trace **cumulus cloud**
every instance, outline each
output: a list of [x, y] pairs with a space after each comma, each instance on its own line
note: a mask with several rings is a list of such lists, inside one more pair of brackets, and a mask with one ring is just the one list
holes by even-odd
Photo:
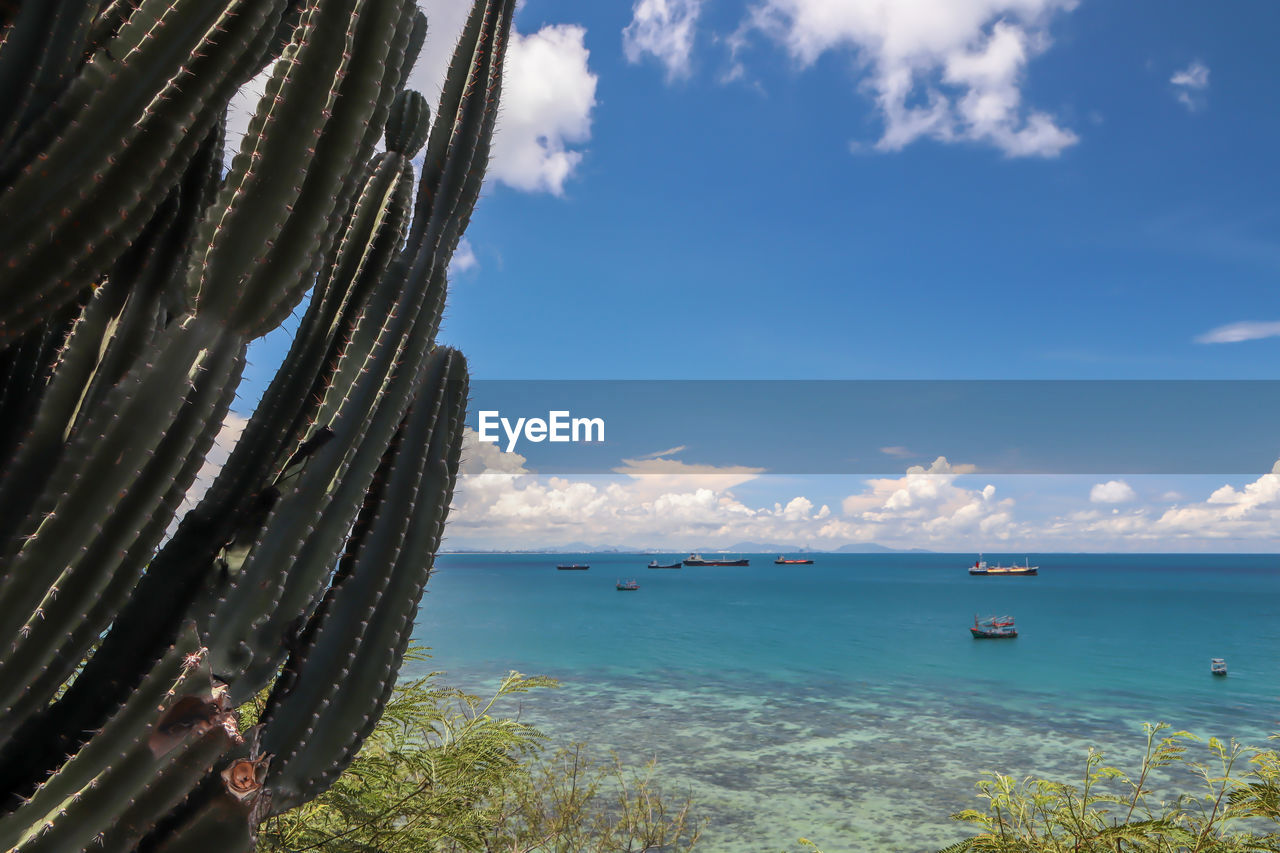
[[1114, 504], [1131, 502], [1136, 499], [1136, 493], [1126, 482], [1118, 480], [1111, 480], [1104, 483], [1095, 484], [1090, 491], [1090, 502], [1097, 503]]
[[1198, 110], [1206, 105], [1210, 71], [1206, 65], [1198, 61], [1194, 61], [1185, 68], [1174, 73], [1170, 79], [1177, 100], [1193, 112]]
[[872, 540], [883, 543], [914, 544], [952, 543], [958, 539], [1007, 540], [1018, 530], [1012, 517], [1013, 500], [997, 499], [995, 485], [987, 484], [978, 490], [956, 485], [956, 477], [973, 472], [973, 465], [955, 464], [940, 456], [928, 467], [911, 466], [904, 477], [870, 479], [863, 491], [845, 498], [842, 505], [844, 520], [838, 524], [851, 538], [863, 541]]
[[1074, 9], [1077, 0], [760, 0], [731, 44], [737, 69], [746, 33], [759, 30], [781, 43], [796, 61], [807, 67], [828, 51], [851, 53], [865, 72], [861, 83], [874, 99], [885, 123], [877, 148], [896, 151], [923, 137], [946, 142], [968, 141], [992, 145], [1009, 156], [1054, 157], [1078, 141], [1078, 136], [1046, 111], [1023, 107], [1022, 90], [1027, 64], [1051, 45], [1047, 27], [1054, 14]]
[[994, 485], [968, 490], [954, 481], [973, 466], [952, 465], [941, 457], [927, 468], [915, 465], [903, 477], [866, 480], [838, 509], [800, 494], [762, 505], [742, 498], [734, 489], [759, 480], [763, 471], [750, 467], [700, 465], [662, 456], [625, 460], [612, 474], [576, 477], [539, 476], [518, 455], [501, 453], [493, 444], [479, 443], [469, 430], [464, 442], [464, 463], [450, 526], [452, 537], [485, 547], [543, 547], [571, 541], [657, 546], [729, 545], [742, 540], [773, 541], [834, 548], [847, 543], [874, 541], [907, 546], [1004, 541], [1018, 529], [1011, 516], [1013, 500], [996, 498]]
[[1234, 343], [1258, 339], [1280, 336], [1280, 322], [1240, 322], [1217, 327], [1196, 337], [1195, 342], [1200, 343]]
[[[831, 550], [848, 543], [874, 542], [900, 548], [922, 547], [940, 550], [991, 550], [1000, 545], [1019, 550], [1099, 550], [1132, 548], [1156, 550], [1221, 546], [1221, 542], [1274, 543], [1280, 529], [1280, 463], [1250, 483], [1221, 485], [1196, 501], [1186, 501], [1183, 494], [1165, 491], [1157, 503], [1139, 504], [1135, 489], [1118, 479], [1096, 484], [1078, 509], [1044, 516], [997, 493], [996, 484], [961, 480], [975, 469], [940, 457], [928, 466], [910, 466], [902, 476], [860, 480], [836, 506], [794, 492], [767, 502], [746, 498], [772, 485], [760, 469], [700, 465], [664, 457], [627, 460], [610, 475], [570, 477], [542, 476], [528, 469], [524, 458], [479, 441], [468, 431], [460, 480], [449, 528], [451, 538], [478, 547], [547, 547], [578, 541], [673, 549], [726, 546], [742, 541], [771, 541]], [[793, 489], [795, 481], [788, 477], [778, 481]]]
[[[548, 25], [529, 35], [513, 31], [506, 58], [501, 108], [488, 175], [518, 190], [560, 194], [584, 156], [581, 146], [590, 140], [597, 77], [590, 69], [584, 27], [571, 24]], [[467, 11], [467, 4], [451, 0], [419, 0], [431, 24], [427, 40], [409, 85], [424, 92], [434, 106]]]
[[515, 33], [509, 46], [498, 127], [494, 141], [490, 174], [507, 185], [525, 191], [545, 191], [561, 196], [565, 183], [585, 156], [577, 146], [588, 142], [591, 134], [591, 114], [595, 104], [597, 77], [588, 67], [589, 53], [584, 44], [585, 28], [574, 25], [554, 25], [527, 36]]
[[1070, 537], [1078, 541], [1104, 542], [1108, 539], [1159, 547], [1175, 542], [1208, 543], [1225, 540], [1264, 542], [1275, 540], [1280, 529], [1280, 461], [1268, 472], [1240, 488], [1230, 485], [1220, 486], [1202, 501], [1176, 505], [1163, 510], [1142, 506], [1125, 511], [1113, 509], [1108, 513], [1086, 511], [1069, 514], [1046, 528], [1045, 534]]
[[[589, 141], [597, 78], [589, 69], [584, 27], [570, 24], [548, 25], [529, 35], [513, 31], [506, 58], [502, 102], [488, 175], [514, 188], [530, 192], [548, 192], [559, 195], [584, 156], [580, 146]], [[426, 42], [409, 84], [423, 92], [434, 107], [459, 34], [466, 18], [468, 4], [450, 0], [420, 0], [419, 4], [431, 23]]]
[[479, 442], [471, 429], [464, 436], [464, 460], [449, 529], [454, 539], [492, 546], [536, 547], [578, 541], [686, 546], [690, 543], [727, 545], [746, 538], [801, 540], [818, 537], [818, 529], [833, 512], [801, 495], [767, 506], [753, 506], [735, 496], [732, 489], [759, 478], [761, 468], [701, 465], [670, 458], [679, 447], [622, 462], [613, 475], [595, 475], [572, 478], [536, 475], [519, 455], [503, 453], [493, 444]]
[[633, 19], [623, 31], [623, 47], [626, 58], [633, 64], [638, 63], [648, 54], [663, 64], [668, 82], [688, 76], [691, 69], [691, 58], [694, 44], [696, 23], [701, 11], [701, 0], [637, 0], [633, 8]]

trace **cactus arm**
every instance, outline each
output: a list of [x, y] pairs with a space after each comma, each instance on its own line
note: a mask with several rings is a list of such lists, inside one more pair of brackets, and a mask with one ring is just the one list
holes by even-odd
[[183, 803], [192, 789], [213, 770], [225, 761], [236, 744], [224, 729], [219, 728], [207, 733], [185, 748], [180, 748], [175, 756], [159, 769], [152, 771], [151, 777], [139, 785], [127, 808], [118, 812], [87, 848], [90, 853], [135, 853], [138, 843], [164, 816]]
[[370, 303], [343, 358], [364, 366], [348, 390], [341, 416], [327, 421], [336, 436], [310, 463], [295, 489], [280, 501], [232, 586], [218, 603], [210, 625], [209, 647], [216, 671], [232, 684], [236, 699], [250, 696], [257, 688], [235, 679], [254, 658], [253, 648], [277, 649], [285, 626], [311, 600], [332, 566], [384, 448], [397, 427], [403, 411], [392, 373], [403, 352], [403, 340], [413, 318], [395, 310], [396, 294], [379, 292]]
[[79, 52], [92, 18], [90, 4], [74, 2], [50, 2], [25, 3], [19, 9], [6, 40], [12, 39], [12, 48], [0, 56], [0, 115], [6, 118], [0, 126], [0, 153], [31, 121], [31, 111], [47, 99], [47, 95], [58, 90], [64, 78], [73, 71], [79, 59]]
[[88, 37], [88, 44], [95, 49], [114, 38], [140, 4], [140, 0], [109, 0], [102, 7], [94, 21]]
[[210, 505], [225, 509], [228, 502], [223, 496], [259, 489], [279, 467], [278, 459], [289, 451], [289, 443], [299, 443], [316, 383], [325, 381], [327, 362], [336, 361], [353, 320], [343, 316], [359, 312], [372, 289], [380, 279], [402, 237], [409, 192], [409, 177], [393, 163], [386, 163], [372, 174], [360, 197], [329, 274], [321, 280], [298, 335], [229, 460], [197, 512], [206, 513]]
[[[135, 560], [128, 570], [121, 564], [172, 491], [178, 475], [195, 476], [189, 461], [198, 445], [208, 448], [232, 398], [227, 389], [233, 388], [244, 361], [243, 347], [229, 346], [224, 342], [198, 367], [186, 402], [148, 459], [101, 524], [97, 536], [72, 559], [33, 614], [19, 632], [11, 654], [0, 660], [0, 705], [8, 725], [14, 725], [21, 719], [10, 713], [23, 687], [35, 681], [79, 626], [83, 634], [88, 610], [110, 584], [136, 581], [143, 565]], [[78, 661], [85, 650], [81, 647], [69, 662]], [[109, 619], [96, 627], [101, 631], [109, 624]]]
[[[38, 309], [71, 301], [102, 265], [110, 263], [136, 237], [221, 112], [212, 105], [233, 94], [241, 75], [256, 62], [271, 34], [261, 32], [261, 23], [279, 1], [224, 0], [223, 4], [174, 0], [190, 18], [190, 8], [203, 6], [206, 11], [193, 17], [204, 22], [210, 10], [229, 5], [238, 13], [215, 18], [197, 44], [155, 36], [145, 39], [127, 64], [110, 58], [150, 2], [133, 15], [117, 39], [96, 53], [64, 94], [65, 107], [49, 110], [49, 125], [65, 113], [76, 117], [66, 127], [49, 129], [39, 121], [19, 143], [24, 163], [0, 198], [0, 262], [8, 272], [0, 282], [0, 340], [22, 332], [39, 320]], [[109, 86], [114, 90], [126, 80], [144, 96], [122, 105], [111, 98], [93, 96]], [[32, 209], [55, 212], [55, 222], [25, 215]], [[186, 28], [166, 25], [157, 29], [163, 34], [185, 34]], [[73, 179], [88, 174], [93, 190], [88, 192]], [[179, 46], [188, 51], [177, 57], [171, 55]]]
[[[344, 769], [368, 733], [367, 724], [379, 716], [388, 686], [393, 684], [403, 650], [401, 640], [425, 583], [455, 481], [466, 397], [465, 363], [451, 350], [433, 352], [424, 387], [383, 464], [383, 485], [362, 512], [361, 534], [347, 551], [340, 581], [330, 588], [307, 633], [306, 643], [289, 664], [294, 677], [272, 700], [263, 726], [263, 749], [275, 755], [269, 780], [273, 809], [283, 810], [314, 796]], [[407, 522], [392, 507], [413, 507]], [[347, 688], [352, 681], [361, 683], [358, 692]]]
[[90, 785], [124, 755], [135, 753], [139, 745], [146, 746], [149, 732], [160, 716], [159, 710], [173, 703], [178, 696], [207, 690], [210, 684], [207, 666], [201, 663], [194, 632], [188, 625], [175, 645], [171, 647], [124, 704], [109, 718], [93, 738], [58, 770], [44, 779], [18, 808], [0, 819], [0, 849], [9, 850], [35, 826]]
[[[211, 420], [174, 480], [157, 511], [125, 553], [119, 556], [119, 564], [106, 585], [58, 647], [45, 668], [29, 687], [21, 703], [15, 706], [13, 718], [27, 720], [53, 699], [60, 687], [68, 681], [93, 645], [117, 617], [164, 534], [201, 467], [218, 432], [218, 425]], [[229, 384], [222, 390], [223, 398], [217, 408], [225, 411], [234, 399], [235, 388]]]
[[[256, 624], [247, 614], [261, 612], [267, 601], [278, 601], [276, 614], [290, 614], [314, 599], [314, 591], [337, 554], [332, 534], [349, 526], [358, 507], [348, 495], [363, 494], [377, 464], [370, 454], [357, 452], [358, 459], [344, 466], [361, 477], [344, 476], [316, 530], [307, 530], [306, 560], [298, 559], [292, 572], [274, 583], [256, 573], [275, 564], [298, 541], [287, 523], [271, 526], [270, 539], [246, 561], [243, 578], [219, 603], [214, 623], [221, 638], [211, 641], [211, 654], [230, 680], [252, 661], [261, 673], [274, 664], [270, 656], [253, 661], [253, 647], [277, 644], [286, 627], [280, 622], [293, 617], [270, 616]], [[366, 322], [357, 327], [344, 362], [360, 376], [348, 381], [341, 367], [330, 393], [317, 415], [318, 423], [328, 423], [338, 432], [353, 430], [361, 445], [385, 446], [406, 410], [416, 379], [412, 375], [389, 376], [386, 355], [394, 350], [396, 363], [419, 364], [429, 349], [443, 294], [444, 270], [437, 252], [423, 253], [417, 263], [434, 269], [432, 280], [439, 283], [440, 301], [425, 306], [425, 321], [418, 324], [418, 334], [403, 325], [403, 316], [419, 317], [425, 294], [417, 288], [401, 289], [403, 305], [391, 313], [391, 327]], [[501, 55], [514, 6], [507, 2], [486, 6], [474, 38], [477, 47], [466, 98], [460, 104], [449, 154], [441, 170], [442, 186], [472, 187], [465, 179], [476, 149], [474, 134], [480, 133], [493, 106], [486, 98], [495, 75], [500, 75]], [[474, 202], [453, 191], [436, 198], [468, 210]], [[377, 345], [388, 334], [405, 342], [399, 346]], [[256, 681], [233, 686], [242, 696]], [[245, 641], [246, 627], [259, 635], [256, 642]], [[447, 230], [442, 218], [434, 217], [435, 229]], [[371, 303], [370, 314], [380, 318], [384, 314]], [[363, 350], [367, 357], [351, 357], [351, 349]], [[333, 450], [350, 445], [351, 439], [343, 438]], [[374, 399], [380, 402], [373, 417], [369, 418]]]
[[400, 81], [408, 81], [412, 70], [418, 60], [421, 50], [425, 43], [428, 30], [428, 20], [420, 9], [414, 9], [412, 23], [404, 58], [399, 75]]
[[[269, 467], [277, 449], [266, 452], [266, 462], [245, 462], [245, 456], [254, 446], [253, 434], [268, 413], [261, 406], [205, 500], [186, 518], [172, 540], [162, 550], [105, 639], [100, 652], [90, 660], [61, 703], [47, 711], [32, 725], [32, 731], [81, 731], [98, 725], [95, 721], [131, 686], [130, 672], [154, 659], [153, 649], [170, 642], [173, 630], [159, 614], [180, 614], [195, 595], [218, 548], [230, 537], [235, 514], [217, 513], [211, 507], [219, 505], [235, 508], [239, 505], [219, 496], [246, 492]], [[399, 240], [402, 226], [391, 227], [385, 223], [404, 220], [402, 214], [383, 216], [384, 226], [375, 236], [379, 246], [366, 272], [376, 279]], [[38, 751], [48, 763], [70, 747], [57, 737]], [[298, 361], [292, 353], [272, 388], [292, 374]], [[401, 180], [396, 196], [403, 207], [408, 189]], [[48, 739], [31, 734], [29, 740], [45, 743]], [[6, 765], [0, 755], [0, 769]]]
[[263, 251], [273, 247], [301, 192], [302, 177], [314, 159], [316, 143], [330, 115], [348, 64], [360, 0], [314, 0], [304, 13], [294, 39], [277, 62], [217, 200], [219, 215], [208, 218], [197, 242], [205, 247], [191, 264], [188, 284], [198, 313], [230, 318], [244, 294], [242, 289]]
[[415, 217], [410, 233], [410, 244], [422, 246], [422, 238], [438, 187], [440, 174], [454, 129], [454, 122], [464, 98], [475, 60], [482, 43], [482, 28], [488, 11], [486, 2], [476, 2], [472, 8], [456, 45], [443, 83], [436, 113], [437, 119], [431, 130], [424, 155], [424, 164], [415, 205]]
[[[154, 234], [146, 235], [113, 268], [111, 275], [134, 282], [129, 301], [117, 325], [114, 345], [106, 352], [89, 395], [89, 404], [96, 402], [135, 365], [170, 313], [184, 314], [189, 309], [176, 298], [181, 292], [179, 279], [191, 255], [196, 228], [204, 215], [221, 180], [225, 123], [219, 119], [212, 127], [190, 163], [182, 180], [164, 204], [173, 210], [166, 227], [153, 229]], [[164, 207], [155, 216], [160, 219]]]
[[[478, 193], [480, 175], [486, 162], [476, 160], [476, 152], [488, 150], [482, 134], [486, 127], [491, 128], [496, 105], [487, 99], [499, 80], [514, 3], [509, 0], [491, 0], [486, 9], [477, 45], [477, 55], [451, 121], [453, 128], [445, 157], [437, 162], [431, 160], [436, 131], [447, 116], [444, 96], [428, 146], [419, 192], [419, 204], [428, 199], [430, 207], [419, 238], [414, 244], [419, 248], [409, 272], [409, 278], [415, 285], [436, 282], [443, 285], [449, 258], [458, 238], [460, 223], [469, 217]], [[444, 289], [441, 285], [433, 293], [427, 307], [433, 318], [430, 328], [433, 337], [443, 307]], [[434, 189], [425, 190], [431, 182]]]
[[[384, 118], [399, 81], [385, 85], [388, 68], [398, 70], [407, 34], [397, 36], [406, 7], [403, 2], [370, 3], [361, 14], [349, 49], [353, 58], [336, 89], [331, 117], [315, 144], [315, 151], [293, 209], [265, 257], [260, 257], [243, 287], [244, 294], [231, 322], [234, 328], [245, 328], [250, 337], [260, 336], [283, 322], [311, 286], [319, 266], [336, 236], [355, 185], [348, 177], [352, 160], [363, 162], [369, 157], [377, 131], [370, 119], [379, 112]], [[288, 287], [270, 287], [276, 281], [289, 283]]]
[[212, 343], [210, 331], [193, 322], [167, 330], [166, 346], [159, 347], [157, 360], [121, 383], [109, 397], [112, 403], [77, 435], [48, 478], [44, 491], [28, 517], [29, 531], [0, 584], [0, 642], [7, 643], [61, 571], [80, 549], [81, 537], [94, 533], [123, 489], [129, 487], [176, 414], [183, 398], [171, 393], [173, 388], [184, 387], [200, 363], [201, 352]]
[[247, 853], [255, 848], [256, 837], [254, 831], [257, 825], [256, 814], [256, 801], [240, 802], [225, 792], [218, 792], [205, 801], [199, 810], [167, 837], [162, 839], [151, 849], [151, 853]]
[[[0, 414], [5, 418], [0, 499], [12, 535], [0, 544], [0, 666], [0, 849], [239, 853], [253, 846], [253, 828], [265, 814], [314, 795], [345, 767], [381, 713], [402, 659], [456, 476], [465, 391], [465, 362], [434, 345], [447, 283], [447, 265], [475, 203], [488, 154], [512, 0], [474, 0], [433, 132], [421, 97], [397, 93], [422, 43], [424, 20], [408, 0], [54, 0], [78, 23], [33, 48], [50, 74], [28, 94], [31, 120], [0, 153]], [[154, 551], [209, 446], [242, 369], [244, 345], [294, 307], [315, 280], [312, 298], [289, 355], [213, 486], [158, 552]], [[168, 690], [196, 646], [208, 644], [198, 682], [226, 675], [226, 702], [276, 681], [267, 718], [287, 760], [278, 768], [229, 728], [210, 740], [176, 733], [168, 716], [214, 706]], [[240, 155], [222, 180], [219, 122], [237, 85], [270, 60], [276, 65]], [[419, 209], [411, 214], [413, 150], [436, 139], [417, 190]], [[0, 71], [14, 60], [12, 17], [0, 22]], [[389, 124], [387, 153], [367, 162], [382, 126]], [[346, 669], [352, 692], [336, 688], [335, 672]]]
[[27, 514], [41, 492], [41, 486], [62, 452], [77, 410], [100, 359], [116, 317], [128, 295], [124, 281], [97, 288], [77, 319], [61, 352], [54, 376], [39, 401], [39, 408], [15, 457], [9, 460], [14, 474], [0, 487], [0, 553], [10, 557], [16, 552]]
[[162, 802], [176, 791], [188, 790], [200, 781], [217, 760], [234, 745], [225, 729], [217, 727], [159, 759], [152, 755], [144, 740], [133, 744], [127, 753], [109, 763], [91, 783], [43, 817], [17, 845], [17, 853], [63, 853], [74, 850], [96, 850], [102, 837], [109, 832], [113, 834], [132, 833], [133, 827], [120, 825], [121, 817], [155, 806], [157, 798]]

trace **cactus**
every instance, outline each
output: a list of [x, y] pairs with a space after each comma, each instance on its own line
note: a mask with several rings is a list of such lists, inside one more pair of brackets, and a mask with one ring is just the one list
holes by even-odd
[[[422, 96], [403, 87], [427, 28], [412, 0], [65, 0], [7, 5], [0, 24], [0, 719], [0, 851], [250, 850], [258, 822], [316, 797], [343, 771], [376, 723], [394, 684], [444, 526], [457, 471], [468, 387], [464, 357], [435, 344], [452, 256], [476, 202], [489, 154], [514, 0], [474, 0], [451, 62], [434, 120]], [[173, 524], [234, 399], [248, 345], [304, 306], [292, 346], [222, 468], [198, 503]], [[225, 169], [222, 140], [229, 99], [247, 80], [269, 67], [269, 81], [238, 152]], [[265, 689], [270, 697], [258, 725], [239, 732], [234, 709]]]

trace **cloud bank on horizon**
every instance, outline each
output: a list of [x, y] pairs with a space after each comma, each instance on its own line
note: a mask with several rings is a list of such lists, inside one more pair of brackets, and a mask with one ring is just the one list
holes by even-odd
[[[527, 469], [524, 458], [479, 441], [469, 430], [464, 442], [464, 461], [449, 527], [450, 547], [537, 549], [578, 541], [680, 550], [692, 543], [728, 545], [741, 541], [779, 542], [822, 550], [863, 543], [942, 550], [1026, 549], [1031, 550], [1209, 550], [1222, 547], [1251, 550], [1274, 546], [1280, 526], [1280, 461], [1267, 473], [1241, 486], [1221, 485], [1201, 500], [1185, 501], [1180, 493], [1167, 490], [1167, 477], [1152, 478], [1161, 487], [1142, 494], [1125, 480], [1111, 480], [1086, 487], [1048, 511], [999, 494], [996, 483], [982, 481], [972, 467], [939, 457], [928, 466], [910, 466], [901, 477], [780, 477], [754, 468], [699, 465], [673, 458], [674, 450], [643, 460], [625, 460], [614, 475], [544, 476]], [[832, 479], [848, 493], [838, 503], [815, 500], [793, 490], [832, 486]], [[781, 494], [775, 501], [750, 500], [739, 488], [751, 484]], [[1021, 477], [1023, 481], [1051, 484], [1055, 476]]]

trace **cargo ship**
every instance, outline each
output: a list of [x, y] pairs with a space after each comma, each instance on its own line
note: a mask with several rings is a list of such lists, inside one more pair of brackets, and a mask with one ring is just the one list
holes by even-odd
[[729, 558], [719, 559], [704, 559], [699, 553], [692, 553], [689, 557], [683, 560], [683, 566], [748, 566], [750, 561], [746, 558], [730, 559]]
[[988, 565], [986, 561], [982, 559], [980, 554], [979, 558], [968, 570], [970, 575], [995, 576], [1033, 576], [1038, 574], [1038, 566], [1030, 566], [1028, 559], [1023, 566], [1014, 565], [1007, 567], [1000, 565], [992, 567]]
[[815, 562], [811, 559], [789, 559], [780, 554], [773, 564], [780, 565], [809, 565]]

